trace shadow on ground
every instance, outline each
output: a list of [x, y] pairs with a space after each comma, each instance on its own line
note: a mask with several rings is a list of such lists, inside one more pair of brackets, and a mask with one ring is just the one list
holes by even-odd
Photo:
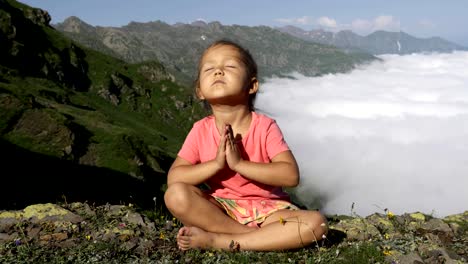
[[134, 178], [127, 174], [104, 168], [83, 165], [32, 152], [0, 139], [0, 210], [21, 209], [28, 205], [39, 203], [76, 202], [86, 202], [97, 205], [107, 203], [114, 204], [133, 203], [143, 207], [149, 207], [154, 208], [154, 196], [159, 201], [163, 201], [161, 187], [166, 181], [166, 175], [154, 172], [144, 180]]

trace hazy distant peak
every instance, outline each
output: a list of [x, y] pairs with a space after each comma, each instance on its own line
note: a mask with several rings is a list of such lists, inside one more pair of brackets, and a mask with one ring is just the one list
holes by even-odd
[[186, 25], [186, 24], [181, 22], [177, 22], [171, 26], [176, 27], [181, 27]]
[[348, 29], [349, 30], [342, 30], [336, 33], [339, 34], [351, 34], [358, 35], [352, 31]]
[[365, 36], [359, 35], [350, 30], [344, 30], [337, 32], [331, 32], [320, 29], [307, 31], [293, 26], [285, 26], [277, 29], [281, 31], [302, 39], [307, 41], [335, 46], [348, 51], [366, 52], [372, 54], [407, 54], [423, 52], [450, 52], [456, 50], [467, 50], [467, 48], [443, 39], [439, 37], [425, 38], [417, 38], [405, 32], [401, 31], [394, 32], [379, 30]]
[[89, 25], [78, 17], [74, 16], [71, 16], [67, 18], [61, 23], [64, 24], [78, 24]]
[[209, 22], [208, 25], [211, 27], [220, 27], [223, 25], [218, 21], [211, 21], [213, 22]]
[[277, 28], [279, 29], [290, 30], [302, 32], [302, 31], [306, 31], [304, 30], [303, 29], [296, 26], [291, 25], [287, 25], [285, 26]]
[[61, 23], [57, 23], [56, 27], [60, 27], [62, 31], [69, 32], [79, 33], [83, 30], [91, 30], [95, 28], [92, 25], [88, 24], [79, 18], [75, 16], [71, 16], [67, 18]]
[[189, 25], [194, 26], [201, 27], [203, 28], [207, 26], [208, 25], [205, 21], [201, 20], [198, 20], [194, 21]]

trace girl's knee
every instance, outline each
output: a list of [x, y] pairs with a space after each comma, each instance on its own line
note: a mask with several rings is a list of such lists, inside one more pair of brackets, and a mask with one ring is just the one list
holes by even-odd
[[165, 203], [167, 208], [172, 211], [177, 209], [184, 210], [185, 207], [190, 206], [191, 195], [192, 189], [191, 191], [190, 185], [183, 183], [174, 183], [169, 186], [164, 195], [164, 197]]
[[308, 224], [307, 225], [313, 230], [314, 230], [315, 235], [320, 236], [316, 239], [320, 240], [322, 236], [328, 232], [328, 226], [327, 221], [324, 215], [317, 211], [306, 211], [306, 213], [301, 217], [303, 222]]
[[321, 213], [317, 211], [314, 212], [315, 225], [320, 237], [319, 239], [320, 239], [324, 238], [322, 236], [327, 234], [328, 232], [328, 225], [326, 217]]

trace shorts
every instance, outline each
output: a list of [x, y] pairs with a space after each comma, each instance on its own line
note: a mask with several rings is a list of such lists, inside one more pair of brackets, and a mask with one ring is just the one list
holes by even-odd
[[293, 204], [287, 201], [281, 200], [268, 199], [262, 200], [258, 200], [238, 199], [240, 200], [222, 198], [213, 196], [217, 202], [221, 204], [224, 208], [227, 214], [232, 218], [240, 223], [248, 226], [259, 227], [265, 220], [269, 216], [273, 213], [279, 210], [284, 209], [295, 210], [299, 210], [299, 208]]

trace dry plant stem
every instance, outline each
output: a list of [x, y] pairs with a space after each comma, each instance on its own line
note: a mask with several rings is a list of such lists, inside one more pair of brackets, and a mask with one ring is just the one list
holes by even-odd
[[[289, 222], [294, 222], [298, 223], [297, 228], [299, 236], [299, 237], [301, 241], [302, 246], [304, 247], [306, 246], [303, 241], [302, 236], [300, 232], [300, 225], [306, 223], [301, 222], [298, 217], [293, 217], [297, 219], [297, 221], [286, 220], [282, 220], [282, 219], [278, 222], [282, 223]], [[310, 227], [308, 225], [308, 227], [311, 231], [314, 237], [314, 240], [316, 244], [317, 248], [321, 247], [319, 246], [317, 236], [315, 234], [314, 230]]]

